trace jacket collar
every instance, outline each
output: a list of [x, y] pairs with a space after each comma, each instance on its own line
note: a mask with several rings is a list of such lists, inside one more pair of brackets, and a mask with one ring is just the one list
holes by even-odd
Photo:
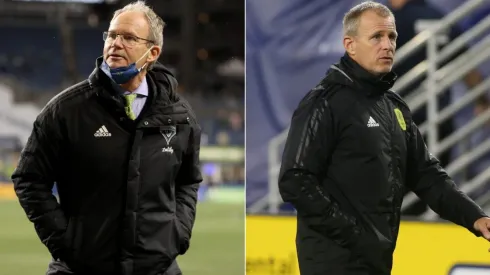
[[[178, 117], [179, 121], [186, 120], [184, 113], [188, 111], [184, 99], [177, 94], [177, 87], [178, 83], [172, 73], [161, 64], [157, 62], [151, 70], [147, 72], [146, 78], [148, 85], [148, 98], [142, 113], [145, 118], [145, 123], [139, 126], [144, 128], [157, 127], [167, 124], [169, 117], [174, 114], [183, 114]], [[96, 63], [96, 67], [88, 79], [92, 88], [93, 88], [96, 96], [101, 99], [101, 103], [117, 118], [122, 115], [125, 115], [124, 110], [124, 100], [121, 95], [125, 91], [108, 76], [104, 73], [100, 67], [103, 57], [99, 57]]]
[[[170, 72], [161, 70], [167, 70], [160, 64], [158, 64], [160, 71], [158, 72], [149, 71], [146, 76], [146, 79], [148, 87], [148, 96], [155, 100], [154, 104], [165, 106], [179, 101], [179, 97], [174, 90], [176, 88], [177, 84], [172, 81], [174, 79]], [[102, 56], [96, 59], [96, 67], [89, 77], [90, 84], [100, 88], [97, 92], [97, 95], [107, 99], [115, 99], [120, 95], [124, 94], [125, 90], [117, 84], [105, 73], [101, 67], [102, 61]]]
[[389, 72], [381, 77], [374, 75], [362, 67], [355, 61], [346, 53], [341, 57], [340, 62], [332, 67], [344, 74], [344, 78], [345, 77], [349, 78], [350, 85], [353, 85], [360, 90], [365, 91], [369, 94], [378, 94], [386, 92], [392, 88], [398, 76], [393, 72]]

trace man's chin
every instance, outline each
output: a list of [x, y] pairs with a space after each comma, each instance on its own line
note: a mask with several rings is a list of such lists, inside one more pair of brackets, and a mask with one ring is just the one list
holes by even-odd
[[106, 61], [106, 63], [110, 66], [108, 67], [115, 69], [113, 68], [118, 68], [127, 66], [127, 62], [124, 60], [113, 60], [113, 58], [108, 58]]
[[384, 75], [391, 72], [392, 68], [392, 66], [385, 66], [378, 68], [378, 70], [376, 72], [377, 75]]

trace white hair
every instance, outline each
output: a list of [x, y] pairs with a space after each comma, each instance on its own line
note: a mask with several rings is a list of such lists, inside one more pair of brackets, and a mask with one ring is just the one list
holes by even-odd
[[[112, 20], [113, 20], [118, 16], [123, 13], [132, 11], [137, 12], [141, 12], [145, 14], [148, 22], [149, 28], [149, 35], [148, 40], [152, 41], [161, 48], [163, 48], [163, 34], [165, 23], [162, 18], [155, 13], [152, 8], [147, 5], [144, 1], [137, 1], [127, 5], [120, 9], [115, 11]], [[152, 68], [155, 61], [147, 65], [149, 70]]]
[[345, 15], [343, 19], [343, 31], [344, 35], [356, 36], [359, 25], [361, 15], [365, 12], [371, 10], [375, 12], [378, 15], [382, 17], [392, 17], [394, 21], [394, 16], [388, 7], [380, 3], [375, 2], [371, 1], [366, 1], [355, 6], [348, 11]]

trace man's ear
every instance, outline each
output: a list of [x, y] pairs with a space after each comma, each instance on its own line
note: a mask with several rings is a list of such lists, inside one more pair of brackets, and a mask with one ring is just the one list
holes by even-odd
[[343, 44], [345, 49], [347, 53], [353, 56], [354, 56], [356, 52], [355, 41], [353, 37], [351, 36], [346, 35], [343, 39]]
[[152, 62], [156, 61], [160, 55], [161, 51], [161, 47], [157, 46], [153, 46], [153, 47], [150, 51], [146, 61], [149, 63]]

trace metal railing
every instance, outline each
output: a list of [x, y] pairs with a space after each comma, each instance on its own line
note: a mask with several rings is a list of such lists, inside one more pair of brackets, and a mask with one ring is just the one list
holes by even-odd
[[[436, 61], [438, 65], [444, 62], [453, 55], [453, 54], [462, 49], [466, 46], [468, 42], [482, 35], [486, 31], [490, 29], [490, 16], [481, 21], [476, 25], [472, 28], [458, 37], [449, 44], [445, 46], [442, 50], [437, 56]], [[420, 79], [426, 73], [427, 69], [427, 63], [428, 62], [424, 61], [418, 65], [411, 70], [402, 77], [397, 80], [394, 86], [394, 90], [398, 90], [402, 89], [406, 87], [413, 82]], [[395, 66], [400, 62], [399, 58], [404, 56], [397, 53], [396, 55]], [[401, 51], [407, 47], [403, 47], [400, 51]], [[420, 108], [419, 103], [416, 108]], [[419, 89], [418, 94], [422, 91]]]
[[422, 32], [416, 36], [410, 41], [397, 51], [396, 58], [397, 62], [401, 62], [413, 55], [416, 51], [423, 47], [434, 35], [443, 31], [449, 27], [447, 26], [452, 26], [456, 23], [462, 20], [463, 18], [484, 5], [484, 4], [488, 4], [488, 0], [471, 0], [466, 2], [462, 5], [450, 13], [440, 20], [440, 24], [437, 25], [432, 28]]
[[[405, 88], [412, 84], [417, 83], [425, 76], [426, 80], [406, 100], [413, 112], [427, 104], [427, 121], [420, 125], [421, 132], [427, 135], [428, 148], [433, 154], [437, 155], [453, 146], [490, 120], [490, 110], [486, 111], [458, 130], [443, 140], [438, 139], [439, 134], [436, 126], [442, 122], [448, 119], [490, 89], [490, 79], [487, 79], [469, 91], [455, 103], [438, 111], [437, 96], [445, 91], [453, 84], [461, 79], [470, 71], [485, 61], [490, 58], [490, 37], [485, 38], [474, 45], [463, 54], [448, 63], [443, 67], [439, 68], [440, 64], [447, 62], [449, 58], [490, 29], [490, 16], [483, 19], [477, 24], [449, 43], [439, 52], [438, 45], [446, 30], [485, 4], [488, 4], [488, 0], [469, 0], [428, 29], [421, 32], [409, 42], [397, 51], [395, 65], [405, 60], [422, 48], [426, 46], [427, 60], [419, 64], [402, 77], [398, 79], [394, 87], [395, 91]], [[278, 176], [280, 167], [282, 150], [289, 129], [285, 129], [282, 133], [270, 140], [268, 156], [269, 168], [269, 192], [267, 196], [257, 202], [248, 209], [250, 213], [265, 211], [272, 213], [279, 213], [279, 207], [282, 203], [278, 188]], [[465, 153], [448, 165], [446, 170], [451, 175], [463, 172], [465, 168], [480, 157], [490, 152], [490, 140], [482, 143], [472, 150]], [[462, 191], [473, 192], [490, 180], [490, 170], [487, 170], [472, 180], [461, 184]], [[405, 198], [401, 209], [405, 209], [419, 199], [411, 192]], [[427, 219], [433, 219], [438, 217], [428, 210], [423, 217]], [[482, 197], [478, 202], [483, 203], [490, 199], [490, 194], [487, 200]]]
[[[401, 89], [415, 82], [427, 72], [427, 78], [413, 96], [406, 100], [413, 113], [427, 103], [427, 121], [420, 125], [421, 133], [427, 135], [428, 148], [436, 156], [449, 149], [467, 138], [490, 120], [490, 110], [487, 110], [442, 140], [439, 140], [438, 125], [454, 115], [463, 108], [474, 102], [474, 100], [485, 93], [490, 87], [490, 80], [487, 79], [469, 91], [459, 100], [439, 111], [436, 97], [446, 91], [449, 87], [490, 58], [490, 37], [485, 38], [472, 47], [465, 53], [461, 55], [439, 70], [435, 69], [438, 64], [444, 62], [446, 58], [454, 54], [464, 45], [490, 29], [490, 16], [483, 19], [479, 23], [450, 43], [439, 54], [436, 48], [430, 46], [437, 38], [436, 33], [427, 39], [428, 48], [427, 53], [428, 60], [417, 66], [402, 78], [401, 82], [397, 83], [394, 89]], [[447, 171], [450, 175], [454, 175], [466, 168], [474, 161], [480, 157], [490, 152], [490, 142], [484, 142], [471, 151], [464, 154], [448, 165]], [[470, 181], [461, 183], [461, 189], [465, 192], [472, 192], [487, 184], [490, 178], [489, 172], [487, 170]], [[408, 193], [404, 199], [402, 207], [402, 212], [419, 199], [412, 193]], [[487, 1], [470, 1], [465, 4], [465, 11], [469, 12], [474, 8], [478, 8], [480, 4], [487, 3]], [[422, 219], [434, 219], [438, 217], [430, 208], [422, 215]], [[439, 26], [446, 20], [442, 20], [438, 22]], [[452, 14], [460, 12], [460, 10], [456, 10]], [[434, 29], [443, 29], [439, 27]]]

